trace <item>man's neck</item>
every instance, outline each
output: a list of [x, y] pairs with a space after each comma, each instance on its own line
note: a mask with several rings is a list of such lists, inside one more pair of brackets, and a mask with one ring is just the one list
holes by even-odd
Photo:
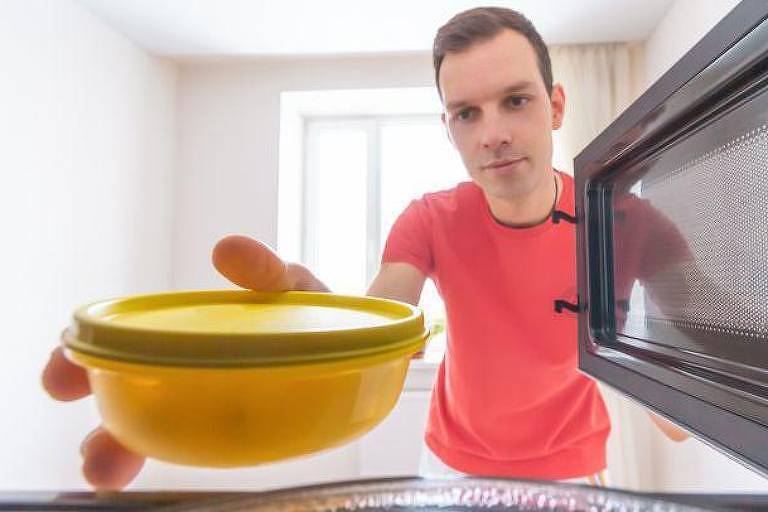
[[[493, 217], [500, 223], [512, 227], [530, 227], [544, 222], [549, 216], [554, 206], [562, 193], [562, 181], [559, 175], [554, 170], [550, 169], [545, 178], [541, 180], [536, 188], [524, 196], [510, 200], [491, 196], [486, 193], [486, 197]], [[555, 187], [557, 187], [557, 196], [555, 196]]]

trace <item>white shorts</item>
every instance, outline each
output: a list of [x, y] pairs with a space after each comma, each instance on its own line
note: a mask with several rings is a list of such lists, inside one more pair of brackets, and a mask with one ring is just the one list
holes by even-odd
[[[471, 476], [467, 474], [460, 472], [448, 466], [431, 451], [426, 444], [423, 444], [421, 454], [419, 468], [419, 476], [432, 479], [442, 479], [461, 478]], [[590, 485], [600, 487], [606, 487], [610, 484], [607, 483], [606, 470], [592, 475], [562, 480], [556, 482]]]

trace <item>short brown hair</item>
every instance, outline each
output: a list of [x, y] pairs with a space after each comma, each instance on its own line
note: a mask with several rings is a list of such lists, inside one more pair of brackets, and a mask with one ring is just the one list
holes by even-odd
[[540, 72], [549, 95], [551, 95], [553, 85], [550, 56], [546, 45], [538, 32], [530, 21], [520, 13], [511, 9], [496, 7], [481, 7], [468, 10], [457, 14], [438, 30], [433, 47], [433, 59], [436, 84], [441, 98], [442, 94], [439, 83], [440, 69], [446, 54], [462, 52], [478, 42], [487, 40], [492, 38], [505, 29], [511, 29], [523, 35], [530, 43], [536, 53]]

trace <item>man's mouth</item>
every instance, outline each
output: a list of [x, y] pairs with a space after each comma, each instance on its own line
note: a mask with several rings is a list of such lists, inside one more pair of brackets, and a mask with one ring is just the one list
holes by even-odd
[[511, 158], [507, 158], [495, 160], [488, 163], [482, 166], [483, 171], [484, 170], [503, 171], [512, 170], [526, 159], [523, 157], [515, 157]]

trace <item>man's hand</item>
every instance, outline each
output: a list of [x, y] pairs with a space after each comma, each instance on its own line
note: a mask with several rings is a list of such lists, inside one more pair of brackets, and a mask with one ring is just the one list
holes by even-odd
[[307, 269], [301, 265], [283, 262], [269, 247], [259, 241], [243, 236], [233, 235], [224, 238], [213, 248], [212, 261], [214, 266], [221, 274], [235, 284], [247, 289], [262, 291], [306, 291], [329, 292], [328, 288]]
[[[242, 236], [228, 236], [220, 241], [214, 248], [212, 256], [213, 265], [223, 275], [235, 284], [248, 289], [263, 291], [283, 291], [294, 290], [327, 292], [328, 288], [303, 266], [284, 262], [267, 246], [255, 240]], [[106, 490], [120, 490], [135, 478], [143, 466], [145, 459], [121, 446], [107, 431], [100, 426], [87, 436], [80, 447], [83, 458], [83, 475], [94, 488]], [[91, 391], [86, 371], [65, 358], [62, 347], [58, 347], [53, 352], [42, 374], [43, 386], [54, 399], [65, 401], [73, 401], [89, 395]]]
[[[116, 490], [125, 486], [137, 475], [144, 463], [144, 458], [127, 450], [117, 443], [103, 428], [99, 427], [93, 431], [86, 437], [81, 446], [81, 452], [84, 460], [82, 470], [87, 481], [97, 489]], [[43, 386], [53, 398], [63, 401], [72, 401], [89, 395], [91, 391], [85, 370], [65, 358], [62, 347], [58, 347], [53, 352], [42, 375]]]
[[690, 437], [688, 433], [662, 417], [650, 411], [647, 411], [652, 421], [670, 440], [678, 442], [684, 441]]

